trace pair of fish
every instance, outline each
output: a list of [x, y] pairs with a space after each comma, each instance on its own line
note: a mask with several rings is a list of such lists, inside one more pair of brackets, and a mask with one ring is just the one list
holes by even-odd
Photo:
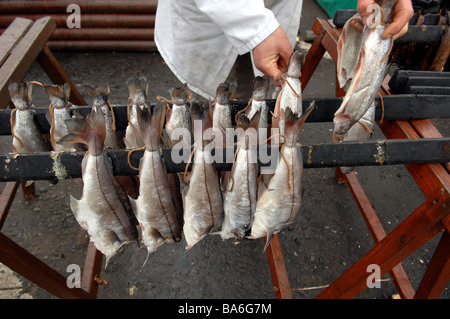
[[[334, 133], [345, 140], [355, 139], [360, 140], [367, 139], [373, 126], [374, 100], [380, 88], [387, 71], [389, 54], [392, 48], [393, 39], [383, 39], [382, 35], [390, 18], [396, 2], [395, 0], [382, 0], [379, 6], [375, 4], [373, 5], [379, 15], [370, 15], [365, 25], [360, 14], [356, 14], [346, 22], [338, 42], [337, 76], [340, 87], [345, 88], [346, 92], [341, 105], [334, 115]], [[362, 124], [356, 126], [356, 132], [349, 132], [364, 117]], [[347, 137], [342, 137], [347, 133]]]

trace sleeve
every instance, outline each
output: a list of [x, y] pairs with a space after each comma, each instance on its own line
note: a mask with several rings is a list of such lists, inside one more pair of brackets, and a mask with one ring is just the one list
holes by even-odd
[[229, 41], [237, 51], [239, 55], [249, 52], [271, 34], [279, 27], [279, 23], [272, 12], [264, 6], [264, 0], [258, 0], [246, 1], [238, 0], [195, 0], [197, 7], [221, 28]]

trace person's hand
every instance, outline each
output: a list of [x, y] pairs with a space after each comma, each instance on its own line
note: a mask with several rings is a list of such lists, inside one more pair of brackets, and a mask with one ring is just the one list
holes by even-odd
[[[413, 17], [414, 11], [412, 5], [411, 0], [398, 0], [395, 6], [391, 17], [391, 21], [389, 25], [385, 30], [382, 35], [383, 39], [387, 39], [391, 37], [394, 40], [403, 35], [407, 32], [408, 28], [408, 22]], [[371, 13], [366, 11], [369, 5], [377, 2], [373, 0], [358, 0], [357, 9], [362, 17], [364, 22]]]
[[253, 49], [253, 59], [256, 68], [265, 74], [272, 77], [276, 80], [275, 83], [277, 86], [281, 86], [277, 81], [281, 74], [287, 72], [290, 57], [293, 52], [293, 49], [284, 30], [279, 26], [273, 33]]

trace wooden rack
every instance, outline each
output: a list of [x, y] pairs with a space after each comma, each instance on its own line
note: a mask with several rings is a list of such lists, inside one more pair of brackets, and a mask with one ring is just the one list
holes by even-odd
[[[385, 124], [378, 123], [388, 139], [380, 141], [333, 143], [317, 145], [304, 145], [305, 167], [336, 167], [337, 182], [346, 182], [375, 240], [375, 246], [363, 257], [320, 294], [317, 298], [352, 298], [366, 288], [367, 264], [380, 264], [382, 275], [390, 271], [401, 296], [405, 298], [438, 298], [450, 277], [450, 238], [449, 234], [450, 226], [450, 178], [448, 173], [450, 157], [449, 139], [441, 136], [428, 119], [438, 115], [447, 114], [448, 96], [418, 96], [407, 95], [385, 96]], [[405, 164], [427, 197], [426, 202], [390, 233], [386, 234], [355, 175], [342, 173], [339, 166], [365, 165], [386, 165]], [[91, 243], [87, 250], [81, 288], [68, 288], [64, 277], [0, 232], [0, 261], [18, 273], [59, 298], [96, 298], [103, 256]], [[37, 59], [55, 83], [71, 82], [45, 45], [55, 25], [50, 18], [34, 22], [22, 19], [15, 20], [0, 38], [0, 49], [9, 44], [8, 54], [22, 62], [9, 67], [13, 72], [6, 78], [1, 76], [0, 94], [11, 80], [20, 81], [25, 75], [33, 60]], [[83, 153], [61, 153], [57, 158], [67, 169], [68, 175], [57, 177], [51, 169], [54, 158], [48, 152], [8, 157], [8, 169], [0, 172], [0, 181], [7, 181], [0, 197], [0, 230], [4, 222], [21, 181], [31, 179], [75, 178], [81, 176], [80, 165]], [[326, 50], [336, 60], [336, 47], [339, 31], [326, 20], [317, 19], [313, 28], [317, 36], [307, 56], [302, 72], [302, 85], [306, 86]], [[418, 290], [414, 292], [400, 262], [444, 229], [444, 233]], [[278, 236], [274, 236], [267, 250], [267, 254], [276, 298], [293, 298]], [[329, 99], [316, 99], [317, 109], [307, 121], [330, 121], [334, 112], [340, 104], [341, 98]], [[135, 171], [130, 169], [126, 161], [126, 150], [108, 152], [112, 159], [115, 175], [135, 175]], [[126, 106], [115, 106], [117, 130], [124, 129], [126, 124]], [[8, 134], [9, 110], [0, 110], [0, 134]], [[389, 155], [383, 163], [370, 161], [380, 144]], [[42, 132], [48, 132], [49, 127], [43, 111], [37, 111], [36, 119]], [[185, 167], [170, 163], [170, 156], [165, 156], [170, 172], [182, 171]], [[86, 105], [81, 96], [77, 97], [76, 88], [72, 86], [76, 105]], [[234, 106], [237, 111], [246, 106], [246, 101], [237, 101]], [[383, 86], [383, 94], [390, 95], [387, 78]], [[41, 170], [30, 169], [30, 163], [39, 163]], [[6, 42], [4, 34], [14, 34], [13, 41]], [[86, 106], [77, 110], [86, 115], [91, 109]], [[136, 162], [143, 153], [135, 152], [131, 159]], [[4, 73], [4, 66], [11, 62], [7, 55], [0, 70]], [[25, 21], [30, 25], [21, 32], [17, 31]], [[29, 37], [36, 32], [38, 41], [31, 41]], [[438, 108], [426, 107], [431, 99]], [[27, 51], [14, 49], [19, 45], [28, 47]], [[402, 109], [400, 121], [397, 106]], [[5, 159], [10, 155], [1, 155], [0, 161]], [[218, 169], [230, 169], [226, 164]], [[274, 101], [269, 99], [269, 104], [273, 108]], [[21, 51], [26, 58], [17, 56]], [[377, 109], [377, 120], [381, 114]], [[171, 149], [163, 149], [167, 153]]]

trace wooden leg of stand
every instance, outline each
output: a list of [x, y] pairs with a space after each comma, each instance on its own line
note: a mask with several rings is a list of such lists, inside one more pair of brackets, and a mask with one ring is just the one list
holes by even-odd
[[427, 269], [414, 297], [416, 299], [438, 299], [443, 290], [450, 279], [450, 232], [446, 229], [443, 234]]
[[367, 270], [368, 266], [374, 264], [380, 266], [380, 275], [382, 276], [388, 272], [407, 257], [440, 232], [443, 228], [441, 220], [449, 214], [450, 197], [446, 194], [439, 193], [426, 201], [381, 241], [328, 287], [319, 294], [316, 298], [353, 298], [367, 288], [367, 279], [370, 274]]
[[26, 183], [28, 182], [21, 182], [22, 188], [22, 193], [25, 199], [35, 199], [36, 197], [35, 183], [33, 183], [30, 185], [26, 186]]
[[267, 248], [267, 253], [273, 284], [275, 295], [277, 299], [293, 299], [292, 290], [288, 278], [280, 243], [279, 239], [276, 233], [271, 240]]

